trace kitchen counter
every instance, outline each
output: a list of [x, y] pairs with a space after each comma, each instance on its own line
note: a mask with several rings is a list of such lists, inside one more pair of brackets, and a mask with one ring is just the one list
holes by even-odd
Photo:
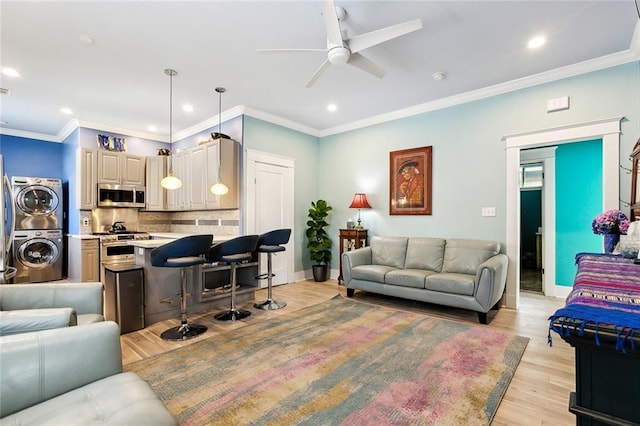
[[65, 235], [69, 238], [80, 239], [98, 239], [99, 237], [98, 235], [88, 234], [67, 234]]
[[[149, 325], [163, 320], [180, 317], [180, 308], [179, 297], [175, 297], [180, 287], [180, 268], [155, 267], [151, 265], [151, 252], [156, 248], [180, 237], [145, 240], [128, 240], [128, 244], [135, 247], [135, 263], [143, 267], [144, 275], [145, 315], [145, 325]], [[187, 298], [188, 314], [194, 314], [226, 307], [229, 303], [230, 293], [227, 287], [230, 282], [230, 265], [218, 265], [205, 264], [185, 269], [187, 276], [187, 291], [191, 296]], [[241, 265], [238, 269], [237, 276], [238, 287], [236, 302], [240, 303], [254, 299], [254, 293], [259, 287], [259, 283], [255, 278], [258, 273], [258, 262], [250, 262]], [[163, 233], [153, 233], [165, 237], [176, 235], [187, 236], [183, 234]], [[216, 242], [232, 238], [234, 236], [225, 236], [213, 240]], [[171, 299], [171, 303], [162, 303], [166, 299]]]

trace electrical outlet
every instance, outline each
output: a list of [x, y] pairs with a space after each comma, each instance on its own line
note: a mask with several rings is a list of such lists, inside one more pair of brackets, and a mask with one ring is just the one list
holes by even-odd
[[481, 216], [486, 217], [492, 217], [496, 216], [496, 208], [494, 207], [482, 207], [481, 212]]
[[89, 226], [89, 219], [87, 218], [83, 218], [82, 221], [82, 226], [87, 227], [85, 226]]

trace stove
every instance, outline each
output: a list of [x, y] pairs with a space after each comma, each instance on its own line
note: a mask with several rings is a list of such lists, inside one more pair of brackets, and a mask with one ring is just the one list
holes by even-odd
[[92, 235], [98, 235], [101, 243], [106, 243], [121, 242], [126, 244], [126, 240], [146, 240], [150, 239], [150, 235], [146, 232], [136, 231], [114, 231], [110, 232], [95, 233]]

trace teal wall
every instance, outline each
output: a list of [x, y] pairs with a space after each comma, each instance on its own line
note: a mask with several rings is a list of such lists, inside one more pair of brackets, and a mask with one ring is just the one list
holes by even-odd
[[[318, 182], [323, 180], [327, 175], [337, 174], [338, 170], [332, 167], [326, 168], [319, 168], [319, 142], [317, 137], [313, 136], [260, 120], [249, 116], [245, 116], [243, 142], [244, 148], [273, 154], [295, 160], [294, 185], [294, 220], [295, 234], [291, 236], [295, 249], [295, 259], [294, 270], [297, 272], [310, 269], [312, 264], [306, 246], [305, 232], [308, 211], [311, 202], [322, 196], [318, 189]], [[334, 256], [333, 267], [337, 269], [336, 263], [338, 258]], [[332, 220], [332, 214], [328, 220]]]
[[596, 215], [602, 212], [603, 199], [602, 194], [603, 187], [602, 174], [602, 140], [597, 140], [559, 145], [556, 152], [556, 284], [564, 286], [572, 286], [576, 272], [575, 261], [575, 255], [580, 252], [602, 252], [602, 239], [592, 233], [591, 222]]

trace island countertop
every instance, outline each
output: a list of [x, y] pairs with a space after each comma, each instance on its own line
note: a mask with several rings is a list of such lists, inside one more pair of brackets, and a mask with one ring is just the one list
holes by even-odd
[[[155, 238], [147, 240], [129, 240], [127, 244], [134, 246], [148, 249], [152, 249], [163, 245], [182, 237], [187, 236], [186, 234], [175, 234], [177, 235], [181, 235], [181, 237], [171, 238], [166, 238], [170, 235], [166, 234], [162, 234], [165, 238]], [[218, 243], [231, 239], [236, 237], [229, 235], [217, 236], [217, 238], [214, 234], [213, 244]]]

